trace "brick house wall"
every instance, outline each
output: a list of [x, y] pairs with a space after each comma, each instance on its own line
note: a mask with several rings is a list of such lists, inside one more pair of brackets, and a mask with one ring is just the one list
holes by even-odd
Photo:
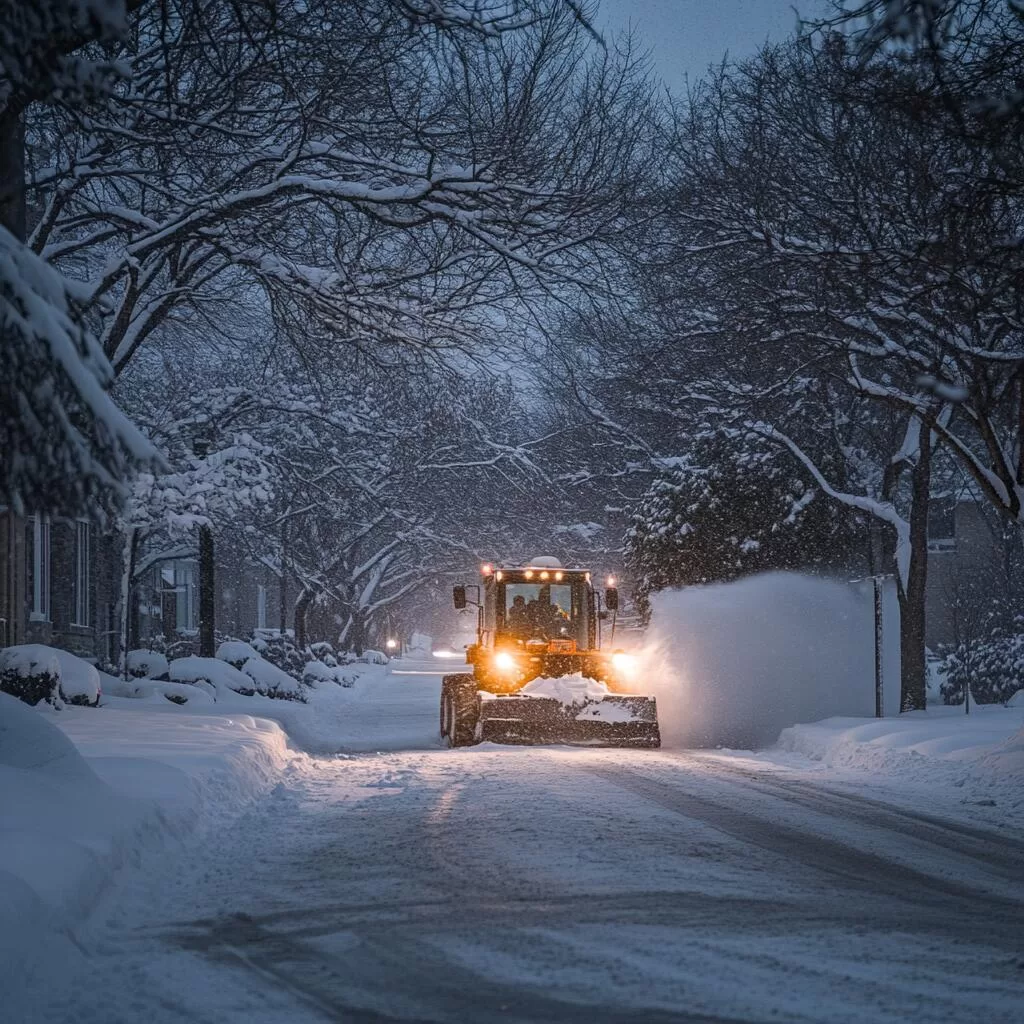
[[[39, 532], [35, 528], [35, 517], [18, 516], [6, 509], [0, 513], [0, 646], [37, 642], [63, 648], [92, 661], [110, 662], [116, 658], [116, 624], [113, 616], [117, 598], [117, 538], [102, 535], [94, 525], [75, 520], [42, 517]], [[38, 539], [45, 536], [46, 555], [33, 553]], [[44, 570], [37, 593], [35, 578], [40, 568]]]
[[995, 598], [1012, 595], [1013, 554], [996, 527], [997, 521], [982, 503], [969, 497], [957, 500], [942, 514], [933, 518], [929, 528], [929, 555], [926, 597], [926, 643], [933, 649], [940, 644], [948, 644], [976, 638], [972, 634], [982, 629], [981, 620]]

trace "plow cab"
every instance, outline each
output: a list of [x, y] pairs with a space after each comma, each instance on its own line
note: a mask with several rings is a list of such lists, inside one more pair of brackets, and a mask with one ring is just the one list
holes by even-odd
[[[517, 744], [566, 743], [577, 745], [656, 747], [660, 744], [655, 698], [635, 692], [635, 657], [612, 646], [619, 597], [612, 578], [607, 581], [603, 602], [588, 570], [564, 568], [555, 558], [537, 557], [524, 567], [482, 566], [480, 584], [454, 587], [455, 608], [478, 608], [477, 641], [466, 649], [466, 670], [446, 675], [442, 681], [440, 731], [452, 747], [486, 741]], [[602, 645], [602, 630], [608, 632], [608, 645]]]

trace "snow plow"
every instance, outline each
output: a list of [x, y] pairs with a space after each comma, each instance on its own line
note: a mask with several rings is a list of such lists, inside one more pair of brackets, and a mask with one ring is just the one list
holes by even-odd
[[[543, 555], [520, 567], [483, 565], [480, 585], [454, 587], [454, 605], [459, 611], [475, 604], [478, 611], [477, 641], [466, 648], [468, 670], [443, 676], [440, 712], [440, 733], [450, 746], [466, 746], [485, 741], [514, 744], [562, 743], [580, 745], [652, 748], [661, 746], [655, 697], [631, 692], [636, 666], [634, 655], [601, 644], [602, 623], [618, 610], [618, 593], [610, 577], [604, 593], [604, 607], [589, 570], [564, 568], [557, 559]], [[475, 590], [475, 600], [469, 600], [467, 590]], [[609, 639], [614, 639], [614, 618]]]

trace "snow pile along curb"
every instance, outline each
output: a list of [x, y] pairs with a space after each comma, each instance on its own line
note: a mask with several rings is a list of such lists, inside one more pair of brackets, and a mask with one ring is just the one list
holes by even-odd
[[987, 706], [975, 707], [969, 716], [959, 707], [940, 707], [884, 719], [833, 718], [783, 729], [777, 746], [832, 766], [855, 768], [908, 779], [967, 788], [998, 798], [1009, 807], [1024, 809], [1024, 707]]
[[290, 756], [285, 735], [277, 724], [243, 715], [190, 714], [165, 701], [166, 712], [149, 705], [142, 708], [36, 710], [5, 694], [0, 694], [0, 986], [8, 1006], [16, 1005], [17, 993], [44, 985], [55, 964], [72, 953], [73, 930], [84, 921], [119, 868], [137, 863], [144, 852], [154, 850], [208, 823], [222, 824], [274, 785]]

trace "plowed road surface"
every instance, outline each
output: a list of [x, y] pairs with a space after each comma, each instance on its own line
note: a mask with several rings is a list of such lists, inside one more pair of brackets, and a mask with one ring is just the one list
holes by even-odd
[[[298, 762], [274, 794], [224, 833], [182, 850], [152, 894], [112, 920], [92, 951], [93, 970], [48, 1010], [47, 1020], [113, 1024], [447, 1021], [639, 1022], [698, 1021], [968, 1021], [984, 1024], [1024, 1020], [1024, 847], [1019, 836], [944, 816], [942, 801], [915, 807], [888, 791], [884, 798], [821, 769], [784, 767], [750, 757], [698, 752], [496, 748], [443, 750], [434, 739], [438, 675], [393, 675], [349, 727], [364, 749], [347, 757]], [[390, 749], [388, 723], [400, 718], [405, 743], [420, 720], [421, 749]], [[434, 665], [406, 665], [404, 671], [427, 673]]]

